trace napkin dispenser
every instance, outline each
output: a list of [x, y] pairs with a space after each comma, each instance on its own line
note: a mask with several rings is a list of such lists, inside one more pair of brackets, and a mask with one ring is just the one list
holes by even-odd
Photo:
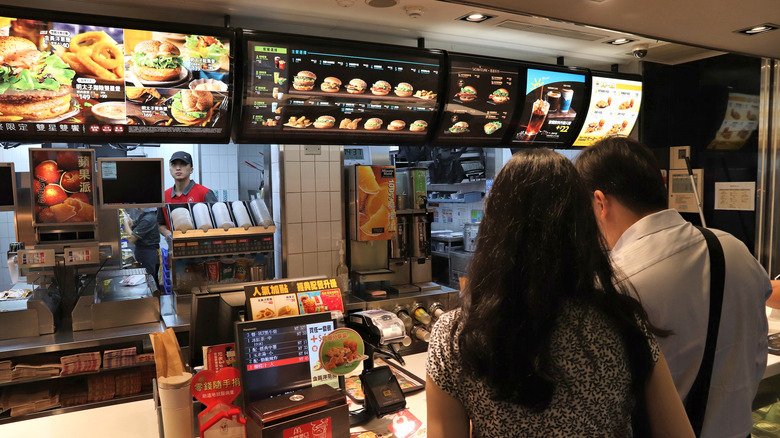
[[257, 401], [250, 403], [247, 408], [247, 438], [280, 438], [300, 436], [316, 437], [320, 436], [345, 437], [349, 436], [349, 412], [345, 396], [337, 390], [327, 385], [320, 385], [271, 398]]

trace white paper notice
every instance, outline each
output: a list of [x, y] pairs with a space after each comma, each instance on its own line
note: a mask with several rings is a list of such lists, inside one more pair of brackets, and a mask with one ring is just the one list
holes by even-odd
[[[669, 208], [677, 209], [680, 212], [694, 213], [699, 212], [692, 186], [690, 176], [686, 170], [669, 170]], [[694, 178], [696, 182], [698, 198], [703, 205], [703, 169], [693, 169]]]
[[715, 184], [715, 210], [730, 210], [751, 211], [755, 211], [755, 182], [719, 182]]

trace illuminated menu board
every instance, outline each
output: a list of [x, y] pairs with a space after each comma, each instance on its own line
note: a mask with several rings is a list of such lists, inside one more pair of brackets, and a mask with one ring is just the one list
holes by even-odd
[[320, 356], [319, 350], [324, 336], [333, 331], [334, 327], [329, 312], [324, 313], [241, 323], [236, 325], [242, 383], [246, 403], [266, 398], [319, 384], [337, 384], [337, 378], [327, 372], [320, 366], [316, 366]]
[[481, 145], [499, 144], [509, 128], [509, 122], [512, 118], [517, 97], [517, 90], [520, 85], [518, 78], [520, 65], [507, 61], [456, 55], [450, 55], [449, 60], [449, 84], [446, 96], [443, 122], [433, 142], [437, 144], [466, 144], [477, 143]]
[[290, 36], [248, 34], [244, 43], [246, 66], [238, 141], [310, 141], [322, 144], [359, 142], [409, 144], [423, 144], [428, 135], [429, 127], [436, 113], [441, 56], [439, 52], [381, 45], [372, 45], [334, 40], [312, 39]]
[[638, 118], [642, 94], [642, 82], [638, 78], [632, 79], [602, 76], [594, 72], [592, 79], [591, 96], [587, 114], [574, 146], [589, 146], [604, 137], [612, 135], [629, 136]]
[[[230, 50], [234, 33], [222, 29], [194, 28], [183, 34], [146, 29], [163, 29], [167, 25], [149, 23], [149, 27], [132, 29], [84, 23], [98, 19], [93, 16], [82, 18], [76, 15], [63, 15], [49, 21], [20, 16], [2, 19], [8, 23], [7, 35], [0, 36], [0, 43], [9, 53], [3, 55], [5, 70], [0, 69], [0, 133], [3, 138], [30, 141], [66, 141], [103, 142], [152, 139], [159, 141], [227, 140], [229, 136], [229, 113], [231, 101], [231, 73]], [[106, 17], [104, 24], [118, 20]]]
[[522, 114], [518, 120], [516, 129], [511, 141], [512, 144], [521, 144], [557, 147], [567, 146], [573, 141], [575, 134], [574, 130], [579, 126], [579, 121], [582, 116], [581, 112], [587, 100], [586, 91], [586, 73], [528, 68], [525, 87], [525, 98], [522, 108]]

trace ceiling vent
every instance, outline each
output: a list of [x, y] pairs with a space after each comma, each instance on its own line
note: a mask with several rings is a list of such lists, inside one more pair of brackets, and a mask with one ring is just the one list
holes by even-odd
[[584, 41], [596, 41], [609, 37], [606, 35], [589, 33], [575, 30], [570, 30], [538, 25], [511, 20], [506, 20], [496, 25], [498, 27], [520, 31], [547, 35], [573, 39]]
[[365, 0], [366, 4], [372, 7], [383, 8], [388, 7], [392, 7], [398, 4], [398, 0]]

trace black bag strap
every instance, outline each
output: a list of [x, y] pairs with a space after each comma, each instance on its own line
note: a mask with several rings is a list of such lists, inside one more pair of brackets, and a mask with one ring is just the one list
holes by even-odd
[[696, 226], [703, 235], [707, 244], [710, 258], [710, 295], [709, 316], [705, 348], [699, 371], [685, 402], [686, 411], [696, 436], [700, 438], [704, 419], [709, 392], [722, 308], [725, 277], [725, 260], [722, 247], [717, 237], [708, 229]]

